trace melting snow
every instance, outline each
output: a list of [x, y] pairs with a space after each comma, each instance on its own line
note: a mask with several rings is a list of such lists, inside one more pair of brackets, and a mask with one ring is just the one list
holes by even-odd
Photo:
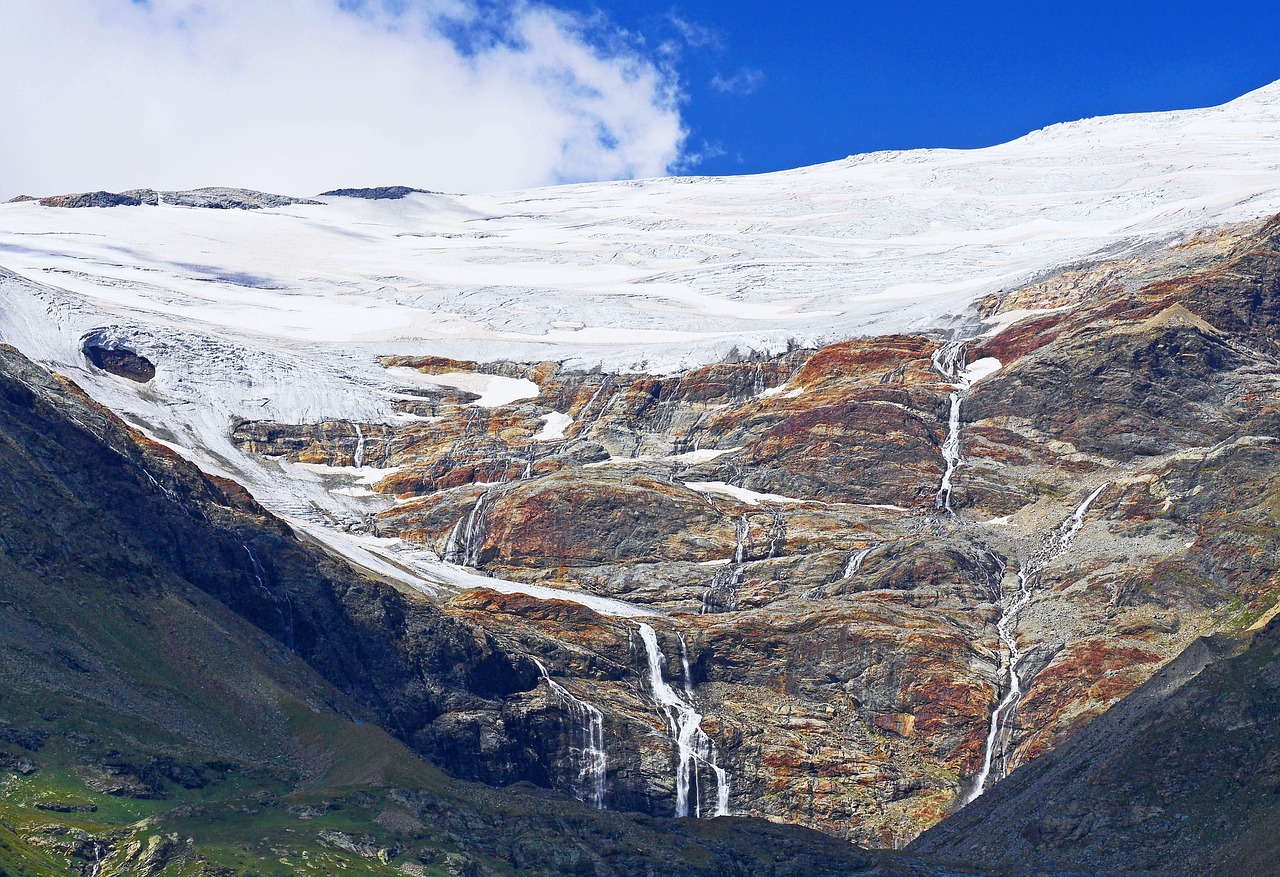
[[797, 504], [810, 503], [815, 501], [788, 497], [769, 493], [760, 493], [719, 481], [710, 482], [684, 482], [684, 486], [698, 492], [724, 494], [750, 505], [758, 505], [762, 502], [785, 504]]
[[558, 412], [552, 412], [543, 416], [543, 428], [533, 436], [533, 441], [542, 441], [563, 439], [569, 426], [574, 423], [574, 417]]
[[415, 381], [437, 387], [450, 387], [481, 396], [474, 404], [481, 407], [498, 407], [522, 400], [536, 398], [541, 393], [538, 385], [531, 380], [468, 372], [457, 372], [437, 374], [425, 374], [415, 369], [406, 367], [387, 368], [387, 373], [406, 380]]

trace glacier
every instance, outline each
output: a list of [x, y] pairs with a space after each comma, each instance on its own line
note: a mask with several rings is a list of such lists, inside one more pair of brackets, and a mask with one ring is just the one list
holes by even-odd
[[[584, 184], [493, 194], [412, 194], [397, 201], [331, 197], [257, 210], [214, 210], [174, 205], [64, 209], [27, 202], [0, 205], [0, 339], [81, 385], [96, 400], [211, 473], [234, 478], [301, 532], [362, 565], [429, 591], [494, 581], [445, 565], [424, 549], [363, 534], [362, 523], [393, 501], [363, 488], [378, 479], [371, 466], [325, 473], [244, 453], [229, 438], [235, 420], [399, 422], [392, 403], [421, 382], [475, 389], [486, 406], [537, 395], [533, 382], [479, 375], [408, 375], [381, 367], [378, 356], [424, 354], [487, 361], [499, 358], [668, 373], [740, 352], [895, 332], [971, 333], [982, 328], [971, 305], [985, 293], [1012, 288], [1064, 266], [1164, 247], [1195, 230], [1280, 213], [1280, 82], [1218, 107], [1090, 119], [1056, 125], [985, 149], [879, 152], [800, 169], [743, 177], [690, 177]], [[128, 346], [157, 364], [155, 379], [139, 385], [92, 368], [80, 348], [90, 330]], [[605, 600], [600, 611], [635, 616], [646, 612]]]

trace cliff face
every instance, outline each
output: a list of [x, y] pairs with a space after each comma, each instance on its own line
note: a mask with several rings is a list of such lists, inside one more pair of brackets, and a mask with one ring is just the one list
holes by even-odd
[[0, 872], [18, 877], [265, 874], [332, 875], [514, 874], [844, 875], [959, 877], [981, 873], [902, 854], [870, 853], [807, 829], [742, 819], [707, 824], [593, 811], [568, 797], [527, 784], [500, 790], [450, 780], [404, 745], [449, 764], [455, 771], [552, 783], [564, 699], [540, 677], [536, 663], [511, 655], [490, 635], [415, 596], [365, 576], [300, 541], [234, 484], [211, 480], [9, 348], [0, 345]]
[[[1279, 377], [1274, 332], [1280, 288], [1280, 225], [1271, 222], [1212, 230], [1120, 260], [1081, 267], [982, 301], [986, 326], [962, 344], [924, 336], [873, 337], [772, 357], [748, 356], [668, 377], [569, 371], [556, 364], [471, 363], [391, 356], [383, 364], [434, 375], [466, 371], [535, 382], [537, 398], [490, 408], [458, 396], [400, 403], [412, 417], [395, 424], [241, 422], [233, 436], [247, 450], [304, 462], [387, 470], [373, 490], [383, 498], [369, 532], [423, 545], [451, 562], [511, 580], [616, 598], [652, 610], [663, 675], [699, 713], [715, 754], [693, 759], [704, 814], [716, 810], [714, 766], [727, 770], [731, 809], [809, 824], [859, 841], [890, 845], [915, 837], [976, 790], [992, 788], [1013, 767], [1046, 752], [1133, 690], [1204, 632], [1245, 627], [1276, 602]], [[603, 712], [608, 804], [672, 813], [680, 804], [680, 758], [636, 621], [496, 590], [463, 591], [443, 608], [486, 629], [507, 652], [540, 655], [559, 683]], [[572, 721], [566, 717], [552, 782], [569, 789], [577, 780]], [[517, 694], [507, 699], [508, 727], [551, 722]]]

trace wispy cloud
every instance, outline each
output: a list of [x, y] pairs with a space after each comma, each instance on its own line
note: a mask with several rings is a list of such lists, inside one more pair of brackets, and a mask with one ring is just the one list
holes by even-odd
[[742, 68], [730, 75], [717, 74], [710, 79], [710, 84], [713, 89], [726, 94], [739, 95], [749, 95], [757, 91], [765, 83], [765, 76], [762, 71], [752, 68]]
[[716, 30], [682, 17], [673, 10], [667, 14], [667, 19], [681, 39], [689, 47], [695, 49], [710, 49], [717, 52], [722, 51], [724, 47], [722, 38]]
[[699, 165], [706, 161], [726, 156], [728, 153], [721, 142], [704, 141], [699, 149], [686, 148], [675, 169], [679, 173], [691, 173], [696, 171]]
[[235, 185], [306, 194], [335, 186], [397, 183], [467, 191], [663, 173], [678, 162], [684, 135], [674, 74], [595, 18], [588, 19], [525, 0], [275, 0], [4, 0], [0, 13], [0, 178], [8, 188], [42, 194], [74, 189]]

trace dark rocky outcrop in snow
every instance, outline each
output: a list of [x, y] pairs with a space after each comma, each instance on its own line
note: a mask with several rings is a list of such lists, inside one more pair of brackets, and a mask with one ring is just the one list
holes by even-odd
[[395, 200], [404, 198], [411, 194], [440, 194], [432, 191], [405, 186], [387, 186], [383, 187], [359, 188], [344, 188], [331, 190], [321, 193], [320, 197], [348, 197], [372, 200]]
[[[152, 189], [134, 189], [116, 193], [101, 191], [51, 196], [38, 199], [43, 206], [70, 208], [133, 206], [156, 206], [161, 203], [174, 206], [215, 209], [257, 209], [296, 205], [319, 205], [318, 201], [245, 189], [218, 187], [207, 187], [193, 190], [158, 192]], [[12, 201], [35, 200], [26, 196], [20, 196]]]

